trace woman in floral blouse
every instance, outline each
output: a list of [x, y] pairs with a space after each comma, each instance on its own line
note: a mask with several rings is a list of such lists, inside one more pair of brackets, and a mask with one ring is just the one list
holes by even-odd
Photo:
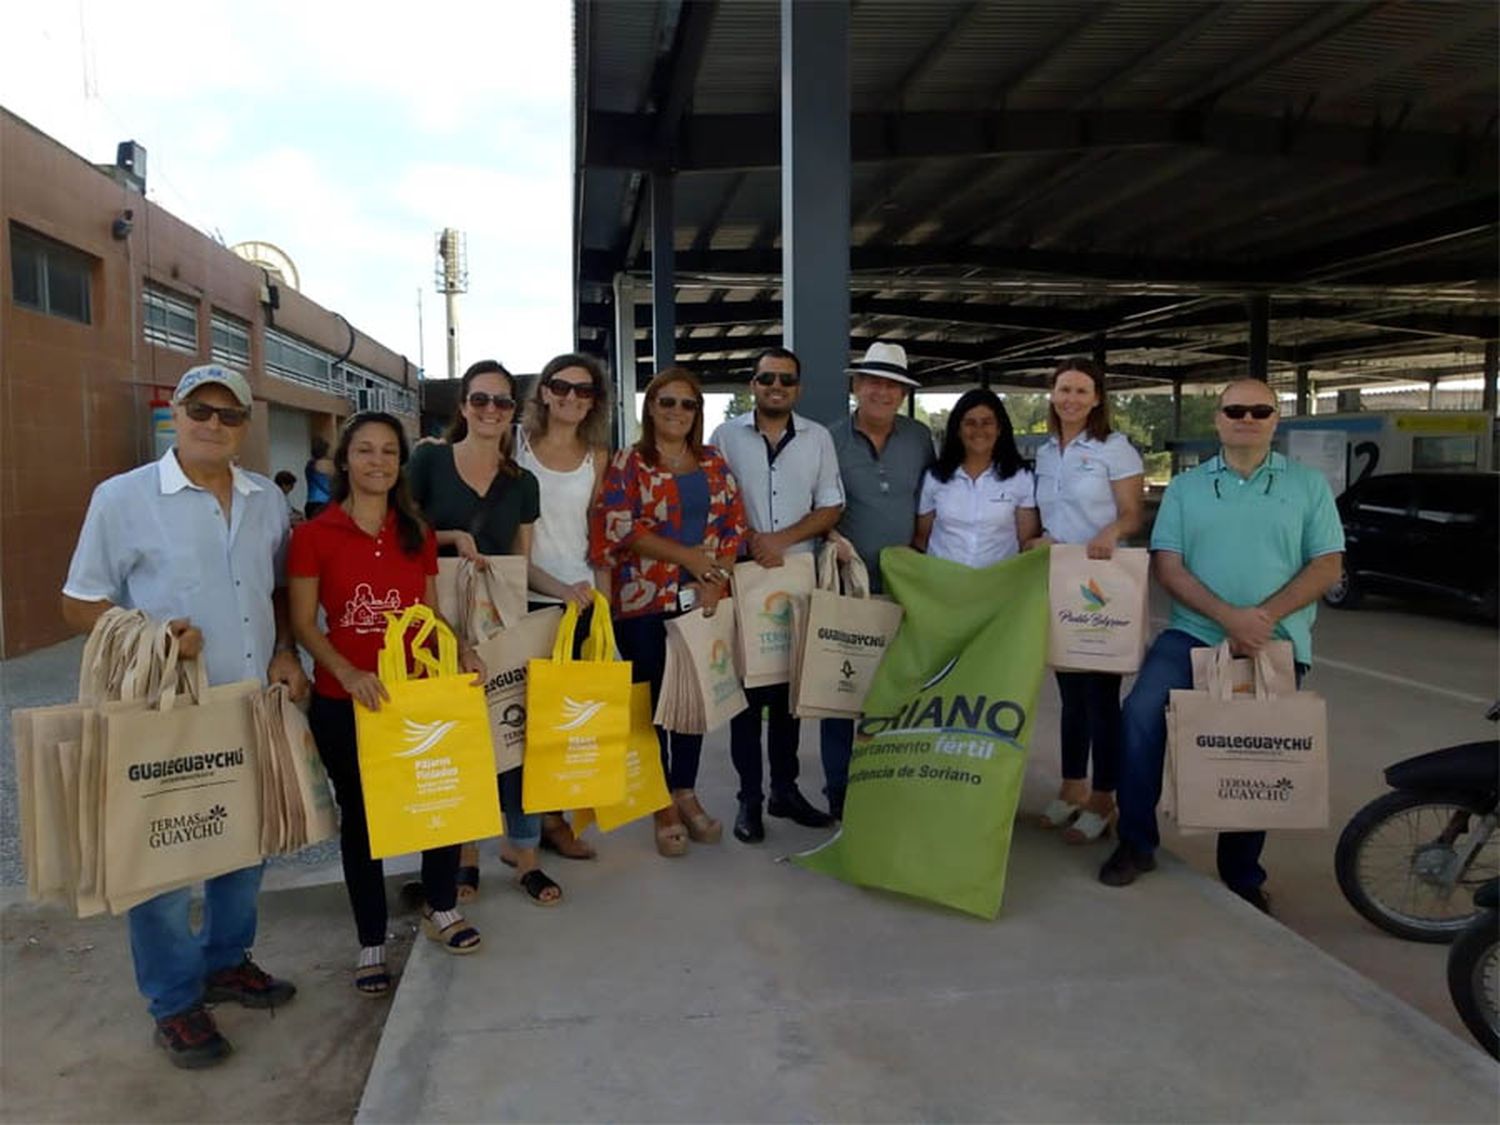
[[[747, 525], [737, 484], [717, 449], [703, 445], [702, 392], [697, 378], [685, 368], [673, 367], [657, 373], [647, 388], [640, 440], [613, 457], [591, 516], [591, 563], [612, 571], [611, 596], [616, 638], [622, 655], [632, 662], [636, 682], [650, 682], [653, 708], [660, 694], [665, 660], [665, 621], [698, 605], [711, 614], [726, 591]], [[667, 732], [657, 727], [663, 764], [674, 803], [655, 814], [657, 849], [665, 857], [685, 854], [688, 841], [715, 843], [722, 837], [722, 823], [705, 812], [695, 792], [703, 736]]]

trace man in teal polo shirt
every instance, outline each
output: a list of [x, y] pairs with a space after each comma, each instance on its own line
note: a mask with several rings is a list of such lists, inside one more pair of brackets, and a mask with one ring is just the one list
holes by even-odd
[[[1215, 423], [1222, 447], [1218, 455], [1170, 482], [1151, 537], [1154, 575], [1172, 597], [1169, 627], [1154, 641], [1122, 710], [1122, 762], [1118, 794], [1120, 843], [1100, 871], [1100, 882], [1122, 887], [1156, 866], [1152, 855], [1159, 842], [1155, 811], [1161, 790], [1166, 731], [1165, 710], [1171, 690], [1191, 687], [1191, 649], [1229, 640], [1237, 654], [1252, 654], [1275, 637], [1293, 644], [1299, 681], [1311, 662], [1311, 632], [1317, 599], [1341, 577], [1344, 538], [1336, 506], [1324, 477], [1270, 450], [1278, 418], [1276, 395], [1266, 383], [1252, 378], [1233, 381], [1221, 395]], [[1265, 872], [1259, 863], [1265, 832], [1223, 832], [1218, 836], [1217, 867], [1224, 884], [1257, 907], [1266, 911]]]

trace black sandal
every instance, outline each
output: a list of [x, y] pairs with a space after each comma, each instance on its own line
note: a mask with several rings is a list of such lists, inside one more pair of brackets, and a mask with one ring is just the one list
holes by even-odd
[[477, 899], [480, 879], [480, 872], [477, 865], [473, 866], [466, 865], [458, 867], [456, 876], [457, 898], [460, 903], [468, 903]]
[[[562, 891], [559, 885], [540, 869], [536, 868], [516, 876], [516, 884], [536, 906], [549, 907], [559, 904], [562, 900]], [[557, 893], [556, 897], [548, 898], [541, 897], [549, 889], [555, 889]]]
[[425, 908], [422, 914], [422, 927], [427, 937], [440, 945], [450, 954], [463, 955], [477, 951], [481, 944], [480, 933], [462, 916], [445, 927], [439, 928], [434, 916], [434, 912]]
[[354, 973], [354, 986], [361, 994], [369, 996], [379, 996], [387, 994], [391, 990], [392, 978], [384, 962], [376, 964], [357, 967]]

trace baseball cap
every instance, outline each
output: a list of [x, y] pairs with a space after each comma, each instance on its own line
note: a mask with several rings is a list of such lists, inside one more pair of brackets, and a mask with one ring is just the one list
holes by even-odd
[[228, 390], [244, 408], [252, 407], [253, 398], [250, 386], [244, 376], [238, 372], [218, 364], [208, 364], [193, 367], [183, 374], [177, 385], [172, 397], [172, 403], [180, 403], [196, 390], [207, 385], [216, 384]]

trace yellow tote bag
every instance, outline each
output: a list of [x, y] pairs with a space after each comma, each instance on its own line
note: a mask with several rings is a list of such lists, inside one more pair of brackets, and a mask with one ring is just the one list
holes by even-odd
[[575, 833], [582, 833], [590, 824], [597, 823], [601, 831], [608, 832], [663, 808], [672, 803], [661, 762], [659, 744], [652, 718], [649, 682], [631, 684], [631, 723], [625, 764], [626, 776], [626, 798], [620, 804], [592, 809], [579, 809], [573, 816], [572, 825]]
[[[457, 667], [457, 640], [428, 606], [418, 604], [399, 614], [387, 613], [388, 625], [377, 671], [391, 698], [375, 712], [355, 703], [358, 755], [372, 856], [380, 858], [495, 836], [501, 827], [490, 725], [482, 687]], [[419, 627], [410, 647], [421, 678], [408, 676], [405, 635], [412, 626]], [[424, 645], [435, 629], [439, 646], [436, 659]]]
[[551, 659], [534, 659], [529, 664], [527, 690], [527, 742], [523, 781], [523, 808], [529, 812], [616, 805], [626, 797], [625, 762], [630, 729], [631, 664], [615, 659], [615, 646], [607, 599], [595, 591], [591, 630], [581, 662], [571, 659], [578, 615], [577, 605], [569, 604], [560, 623]]

